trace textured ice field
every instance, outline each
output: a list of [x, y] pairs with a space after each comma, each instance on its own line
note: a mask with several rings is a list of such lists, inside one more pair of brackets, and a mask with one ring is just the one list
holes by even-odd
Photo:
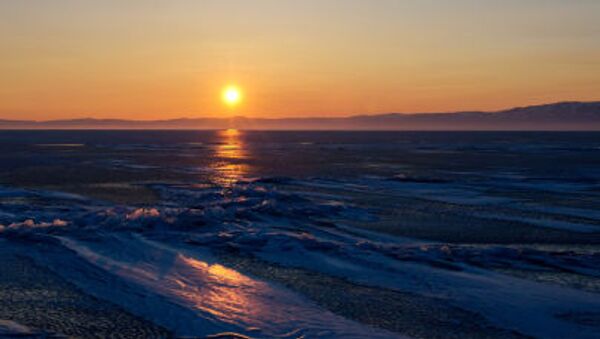
[[[97, 298], [106, 300], [180, 335], [210, 335], [227, 332], [252, 337], [443, 337], [443, 327], [433, 313], [430, 330], [389, 325], [401, 315], [389, 314], [372, 321], [346, 311], [298, 287], [297, 276], [270, 279], [269, 267], [297, 269], [347, 284], [365, 288], [362, 298], [368, 302], [385, 304], [374, 291], [405, 293], [475, 315], [455, 320], [455, 327], [473, 328], [472, 336], [514, 336], [595, 338], [600, 332], [600, 139], [598, 134], [440, 133], [283, 133], [222, 131], [218, 132], [20, 132], [2, 133], [2, 163], [0, 197], [0, 238], [25, 255]], [[253, 259], [260, 266], [245, 270], [226, 258]], [[427, 314], [431, 308], [423, 308], [416, 311]]]

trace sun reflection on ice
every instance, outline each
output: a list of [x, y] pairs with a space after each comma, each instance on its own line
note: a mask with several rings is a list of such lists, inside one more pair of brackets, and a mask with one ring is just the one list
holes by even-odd
[[178, 259], [185, 265], [194, 268], [194, 274], [198, 275], [199, 280], [205, 283], [202, 288], [187, 286], [188, 288], [180, 289], [180, 296], [193, 303], [197, 309], [200, 309], [225, 322], [236, 324], [245, 324], [251, 322], [251, 319], [260, 313], [262, 308], [260, 304], [250, 296], [255, 294], [261, 289], [266, 287], [234, 270], [225, 267], [219, 264], [211, 264], [188, 257], [179, 255]]
[[248, 156], [241, 137], [241, 132], [236, 129], [228, 129], [217, 132], [220, 139], [220, 141], [215, 150], [215, 156], [216, 160], [212, 167], [217, 171], [217, 176], [214, 178], [217, 183], [226, 187], [232, 187], [238, 181], [244, 178], [247, 173], [248, 165], [242, 162]]

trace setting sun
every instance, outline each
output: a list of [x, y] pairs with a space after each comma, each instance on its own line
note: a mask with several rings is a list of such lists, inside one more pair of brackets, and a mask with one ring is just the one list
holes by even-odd
[[222, 98], [224, 102], [230, 106], [234, 106], [238, 104], [241, 101], [242, 97], [241, 91], [236, 87], [234, 86], [228, 86], [223, 92]]

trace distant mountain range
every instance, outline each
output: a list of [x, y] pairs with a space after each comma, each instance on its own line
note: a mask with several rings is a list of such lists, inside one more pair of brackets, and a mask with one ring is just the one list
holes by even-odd
[[337, 118], [279, 118], [275, 119], [238, 117], [230, 118], [186, 118], [167, 120], [141, 121], [113, 119], [81, 119], [44, 121], [0, 120], [0, 129], [220, 129], [229, 128], [265, 130], [427, 130], [563, 130], [589, 130], [600, 131], [600, 102], [564, 102], [551, 104], [516, 108], [494, 112], [483, 112], [479, 111], [447, 113], [394, 113], [374, 115], [361, 115]]

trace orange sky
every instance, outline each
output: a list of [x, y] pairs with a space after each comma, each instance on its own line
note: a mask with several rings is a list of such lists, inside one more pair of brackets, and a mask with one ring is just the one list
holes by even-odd
[[[297, 1], [275, 0], [238, 1], [218, 0], [123, 1], [59, 0], [0, 1], [0, 119], [50, 119], [84, 117], [142, 119], [238, 115], [268, 117], [301, 116], [341, 116], [366, 113], [447, 111], [479, 109], [493, 110], [512, 106], [568, 100], [600, 100], [600, 1], [594, 0], [454, 0], [377, 0], [313, 0]], [[232, 82], [244, 90], [244, 101], [233, 110], [221, 102], [221, 89]]]

